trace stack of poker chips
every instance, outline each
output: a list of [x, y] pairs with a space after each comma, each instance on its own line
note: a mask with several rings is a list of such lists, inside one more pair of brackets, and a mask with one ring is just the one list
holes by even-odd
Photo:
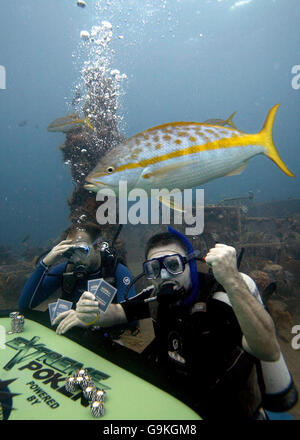
[[11, 312], [9, 316], [11, 319], [11, 330], [7, 334], [20, 333], [24, 331], [24, 326], [25, 320], [23, 315], [19, 314], [19, 312]]
[[106, 393], [104, 390], [96, 388], [91, 378], [88, 373], [88, 371], [84, 369], [81, 369], [76, 372], [74, 376], [71, 376], [66, 379], [66, 384], [65, 386], [66, 390], [73, 393], [78, 389], [82, 389], [84, 396], [90, 403], [90, 410], [93, 417], [97, 418], [102, 416], [105, 414], [104, 403], [106, 397]]

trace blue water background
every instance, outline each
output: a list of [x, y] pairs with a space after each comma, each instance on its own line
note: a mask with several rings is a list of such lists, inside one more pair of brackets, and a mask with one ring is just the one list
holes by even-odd
[[[261, 129], [269, 109], [276, 103], [281, 103], [274, 125], [274, 141], [285, 163], [297, 176], [292, 179], [282, 173], [273, 162], [262, 156], [253, 159], [242, 175], [217, 180], [204, 186], [206, 201], [216, 201], [224, 198], [245, 195], [252, 189], [257, 201], [299, 198], [300, 91], [292, 88], [292, 66], [300, 64], [299, 30], [300, 14], [299, 0], [254, 0], [242, 3], [233, 0], [131, 1], [121, 0], [101, 3], [103, 7], [100, 19], [112, 21], [115, 40], [111, 42], [116, 52], [111, 66], [127, 74], [122, 113], [124, 117], [123, 128], [127, 137], [154, 125], [172, 121], [203, 121], [209, 118], [224, 118], [237, 111], [235, 122], [238, 128], [247, 132], [256, 132]], [[45, 128], [54, 119], [67, 113], [72, 96], [72, 86], [79, 78], [79, 68], [72, 55], [78, 48], [80, 31], [96, 24], [95, 1], [87, 1], [87, 9], [77, 8], [75, 0], [9, 0], [0, 4], [0, 65], [5, 66], [7, 77], [7, 89], [0, 92], [0, 244], [18, 245], [27, 234], [31, 234], [31, 244], [42, 244], [50, 238], [56, 237], [68, 224], [69, 210], [66, 201], [74, 189], [68, 166], [63, 163], [57, 146], [65, 140], [62, 133], [48, 133]], [[24, 127], [19, 127], [19, 122], [28, 121]]]

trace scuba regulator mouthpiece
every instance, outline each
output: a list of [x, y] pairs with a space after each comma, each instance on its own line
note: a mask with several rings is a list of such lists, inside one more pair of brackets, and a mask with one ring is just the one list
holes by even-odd
[[62, 275], [65, 277], [71, 276], [76, 278], [77, 279], [81, 279], [88, 276], [88, 273], [86, 267], [83, 265], [76, 265], [71, 261], [69, 261], [68, 264], [70, 264], [74, 265], [73, 271], [69, 272], [66, 272]]
[[[173, 281], [167, 281], [162, 284], [158, 290], [156, 298], [158, 303], [162, 305], [168, 305], [172, 303], [174, 303], [182, 299], [185, 293], [185, 291], [184, 287], [179, 287], [178, 283]], [[176, 289], [175, 288], [176, 286], [180, 288]]]
[[62, 289], [65, 294], [70, 295], [71, 295], [78, 280], [82, 279], [88, 276], [88, 273], [86, 268], [82, 265], [76, 265], [71, 261], [70, 260], [67, 264], [67, 268], [69, 265], [73, 265], [73, 270], [69, 272], [64, 272], [62, 275]]

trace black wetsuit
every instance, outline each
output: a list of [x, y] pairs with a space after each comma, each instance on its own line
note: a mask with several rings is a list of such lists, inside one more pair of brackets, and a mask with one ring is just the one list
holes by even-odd
[[128, 301], [121, 304], [129, 321], [152, 317], [155, 334], [155, 339], [151, 346], [145, 350], [145, 355], [165, 370], [166, 380], [175, 387], [182, 399], [199, 413], [202, 417], [207, 419], [230, 418], [251, 419], [261, 403], [259, 390], [254, 390], [255, 386], [252, 376], [255, 369], [255, 358], [245, 352], [242, 348], [242, 331], [230, 305], [211, 297], [216, 282], [213, 277], [207, 274], [199, 274], [199, 282], [200, 288], [196, 304], [192, 307], [186, 308], [182, 305], [162, 306], [157, 307], [157, 302], [142, 302], [151, 296], [153, 289], [146, 289]]

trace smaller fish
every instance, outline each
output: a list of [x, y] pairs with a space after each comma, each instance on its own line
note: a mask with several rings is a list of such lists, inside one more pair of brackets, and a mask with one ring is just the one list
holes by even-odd
[[83, 8], [87, 7], [86, 6], [86, 2], [83, 0], [78, 0], [77, 2], [77, 6]]
[[227, 125], [235, 129], [237, 129], [237, 128], [233, 122], [233, 117], [235, 116], [236, 112], [233, 112], [226, 120], [220, 119], [209, 119], [203, 122], [203, 123], [213, 125], [223, 126]]
[[26, 120], [22, 120], [24, 121], [20, 121], [18, 125], [19, 127], [23, 127], [27, 125], [28, 121]]
[[28, 235], [26, 235], [22, 241], [23, 244], [26, 243], [31, 236], [29, 233]]
[[11, 277], [9, 276], [8, 276], [5, 282], [8, 283], [8, 281], [9, 281]]
[[82, 127], [82, 126], [86, 126], [93, 131], [94, 131], [94, 127], [92, 126], [88, 117], [82, 118], [84, 119], [80, 118], [77, 114], [71, 114], [66, 116], [58, 118], [51, 122], [47, 128], [47, 131], [52, 132], [60, 132], [67, 133]]

